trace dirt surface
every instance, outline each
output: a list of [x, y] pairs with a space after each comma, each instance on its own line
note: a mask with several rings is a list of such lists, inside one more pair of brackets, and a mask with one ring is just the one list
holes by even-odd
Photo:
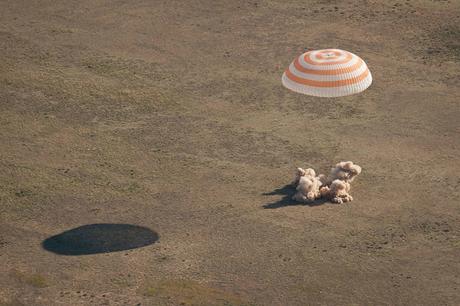
[[[50, 1], [1, 0], [0, 11], [0, 305], [460, 305], [460, 175], [460, 107], [460, 2], [427, 0], [363, 1], [146, 1]], [[333, 99], [309, 97], [291, 92], [281, 86], [280, 76], [289, 63], [306, 49], [339, 48], [356, 53], [367, 62], [375, 81], [363, 94]], [[363, 172], [352, 185], [353, 203], [345, 204], [297, 205], [288, 199], [293, 190], [288, 187], [295, 166], [313, 167], [323, 173], [340, 160], [351, 160], [362, 166]], [[83, 234], [101, 227], [110, 231], [119, 225], [134, 228], [126, 238], [120, 230], [113, 232], [114, 246], [100, 253], [97, 239], [82, 256], [74, 249], [98, 233]], [[144, 239], [135, 232], [137, 227], [153, 232], [151, 242], [133, 241], [135, 247], [123, 247], [129, 237]], [[72, 240], [61, 254], [52, 247], [70, 234]]]

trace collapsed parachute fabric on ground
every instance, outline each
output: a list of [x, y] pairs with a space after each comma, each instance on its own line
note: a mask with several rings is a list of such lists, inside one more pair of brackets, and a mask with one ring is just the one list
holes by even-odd
[[326, 49], [320, 50], [309, 51], [296, 58], [282, 75], [282, 84], [287, 88], [296, 92], [313, 96], [324, 97], [336, 97], [345, 96], [361, 92], [368, 88], [372, 82], [372, 76], [365, 62], [358, 56], [350, 52], [338, 49]]

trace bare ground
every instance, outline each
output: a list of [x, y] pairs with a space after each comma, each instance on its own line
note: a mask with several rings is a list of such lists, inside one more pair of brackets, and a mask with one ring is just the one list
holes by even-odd
[[[460, 304], [460, 206], [460, 164], [459, 81], [460, 61], [460, 2], [427, 0], [387, 1], [113, 1], [46, 1], [2, 0], [0, 10], [0, 305], [456, 305]], [[306, 50], [333, 47], [348, 50], [362, 56], [372, 71], [375, 83], [363, 94], [337, 99], [322, 99], [291, 93], [280, 85], [280, 74], [295, 56]], [[42, 241], [62, 232], [97, 223], [121, 223], [147, 227], [160, 235], [157, 243], [130, 250], [78, 256], [58, 255], [42, 248]], [[353, 187], [354, 202], [347, 204], [295, 205], [288, 197], [293, 191], [287, 187], [294, 166], [310, 166], [324, 173], [339, 160], [353, 160], [364, 168]]]

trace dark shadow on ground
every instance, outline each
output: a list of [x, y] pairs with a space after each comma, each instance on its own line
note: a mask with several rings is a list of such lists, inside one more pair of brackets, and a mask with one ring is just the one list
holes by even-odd
[[279, 208], [287, 206], [299, 205], [310, 206], [316, 206], [321, 205], [329, 202], [324, 199], [318, 199], [311, 203], [302, 203], [294, 201], [292, 198], [296, 191], [295, 186], [288, 184], [284, 186], [267, 193], [262, 194], [267, 196], [272, 195], [284, 195], [281, 199], [275, 202], [270, 203], [263, 205], [264, 209], [272, 209]]
[[103, 253], [107, 253], [138, 248], [146, 246], [154, 243], [159, 239], [159, 235], [155, 232], [145, 227], [127, 224], [89, 224], [69, 230], [48, 238], [42, 242], [42, 247], [46, 250], [61, 255], [86, 255]]

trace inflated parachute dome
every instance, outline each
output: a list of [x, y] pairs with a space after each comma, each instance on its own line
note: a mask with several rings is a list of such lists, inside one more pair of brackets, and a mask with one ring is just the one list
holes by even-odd
[[287, 88], [296, 92], [313, 96], [324, 97], [337, 97], [350, 95], [361, 92], [368, 88], [372, 82], [372, 76], [365, 62], [358, 56], [350, 52], [338, 49], [326, 49], [320, 50], [309, 51], [296, 58], [282, 75], [282, 84]]

